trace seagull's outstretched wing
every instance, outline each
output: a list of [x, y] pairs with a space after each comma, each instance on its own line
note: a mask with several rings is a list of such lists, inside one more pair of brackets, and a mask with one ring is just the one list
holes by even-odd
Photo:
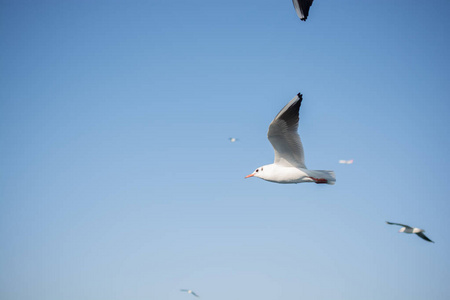
[[191, 294], [197, 297], [199, 297], [197, 294], [192, 291]]
[[295, 8], [296, 12], [298, 16], [302, 21], [306, 21], [307, 18], [309, 13], [310, 6], [312, 5], [313, 1], [314, 0], [293, 0], [293, 4]]
[[427, 241], [430, 242], [435, 243], [427, 237], [426, 238], [425, 234], [422, 233], [424, 232], [421, 232], [417, 233], [418, 236]]
[[180, 289], [180, 291], [187, 292], [190, 290], [184, 289]]
[[386, 221], [387, 224], [392, 225], [397, 225], [408, 228], [413, 228], [411, 227], [410, 226], [398, 223], [394, 223]]
[[274, 164], [278, 164], [284, 166], [293, 167], [306, 168], [304, 161], [304, 152], [300, 137], [298, 133], [299, 111], [302, 100], [302, 96], [300, 93], [295, 97], [281, 110], [270, 124], [268, 132], [268, 138], [274, 149], [275, 155]]

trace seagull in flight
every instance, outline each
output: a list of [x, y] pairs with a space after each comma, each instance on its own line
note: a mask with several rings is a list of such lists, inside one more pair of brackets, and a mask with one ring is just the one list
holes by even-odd
[[228, 139], [230, 140], [229, 141], [232, 143], [237, 142], [235, 141], [239, 141], [237, 140], [239, 139], [232, 137]]
[[349, 160], [339, 160], [339, 163], [342, 164], [352, 164], [353, 163], [353, 159]]
[[185, 289], [180, 289], [180, 291], [185, 292], [186, 292], [193, 295], [197, 297], [199, 297], [196, 293], [191, 290]]
[[308, 16], [309, 10], [313, 2], [313, 0], [293, 0], [293, 4], [297, 14], [300, 19], [301, 20], [305, 22]]
[[427, 237], [423, 232], [425, 232], [425, 230], [417, 228], [414, 228], [407, 225], [396, 223], [394, 223], [386, 221], [387, 224], [392, 225], [398, 225], [403, 227], [398, 231], [401, 232], [407, 233], [409, 234], [413, 233], [418, 235], [418, 236], [426, 241], [434, 243], [434, 242]]
[[268, 138], [274, 149], [275, 158], [273, 164], [265, 165], [256, 169], [252, 174], [246, 176], [245, 178], [256, 177], [272, 182], [279, 183], [291, 183], [314, 182], [318, 184], [334, 184], [336, 180], [334, 172], [325, 170], [308, 170], [305, 165], [303, 148], [300, 137], [298, 133], [299, 111], [302, 101], [302, 94], [299, 93], [279, 112], [269, 126], [268, 134]]

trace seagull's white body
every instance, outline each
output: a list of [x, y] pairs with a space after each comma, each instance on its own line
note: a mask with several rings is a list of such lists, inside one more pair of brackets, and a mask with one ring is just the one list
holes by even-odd
[[274, 149], [275, 156], [274, 163], [260, 167], [245, 178], [254, 176], [269, 181], [279, 183], [296, 183], [309, 182], [335, 184], [335, 176], [333, 171], [321, 170], [308, 170], [305, 165], [303, 148], [298, 131], [299, 111], [302, 100], [302, 96], [300, 93], [295, 97], [281, 110], [270, 124], [268, 132], [268, 138]]
[[424, 232], [424, 230], [417, 228], [406, 227], [402, 227], [399, 231], [399, 232], [411, 234], [414, 233]]
[[[270, 164], [259, 168], [258, 174], [254, 174], [254, 176], [269, 181], [279, 183], [297, 183], [310, 182], [323, 183], [334, 184], [335, 180], [333, 171], [315, 170], [309, 170], [305, 168], [301, 168], [284, 166], [276, 164]], [[324, 179], [328, 181], [328, 182], [321, 181], [317, 182], [315, 181], [319, 179]]]

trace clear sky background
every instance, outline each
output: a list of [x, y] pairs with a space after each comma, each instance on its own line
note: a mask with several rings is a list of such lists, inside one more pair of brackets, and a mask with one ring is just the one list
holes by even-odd
[[[315, 0], [306, 23], [299, 20], [290, 0], [165, 1], [2, 1], [0, 7], [0, 296], [1, 300], [51, 300], [194, 299], [178, 289], [193, 289], [204, 299], [347, 299], [450, 299], [450, 211], [449, 186], [450, 106], [450, 0], [345, 1]], [[300, 113], [300, 130], [308, 168], [335, 170], [337, 179], [335, 186], [310, 184], [282, 185], [244, 176], [273, 161], [273, 150], [266, 136], [268, 125], [281, 108], [300, 91], [305, 96]], [[428, 243], [414, 235], [397, 233], [400, 227], [385, 225], [385, 221], [399, 222], [426, 229], [426, 235], [437, 243]], [[354, 165], [340, 165], [337, 160], [354, 158]], [[238, 142], [230, 143], [228, 137], [240, 138]]]

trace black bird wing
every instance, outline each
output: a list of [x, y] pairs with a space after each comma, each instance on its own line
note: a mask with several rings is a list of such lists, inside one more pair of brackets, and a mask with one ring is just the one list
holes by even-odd
[[416, 234], [418, 235], [418, 236], [427, 241], [430, 242], [435, 243], [431, 240], [421, 232], [420, 232]]
[[307, 18], [309, 13], [309, 10], [313, 2], [313, 0], [293, 0], [293, 4], [295, 9], [298, 16], [302, 21], [306, 21]]

